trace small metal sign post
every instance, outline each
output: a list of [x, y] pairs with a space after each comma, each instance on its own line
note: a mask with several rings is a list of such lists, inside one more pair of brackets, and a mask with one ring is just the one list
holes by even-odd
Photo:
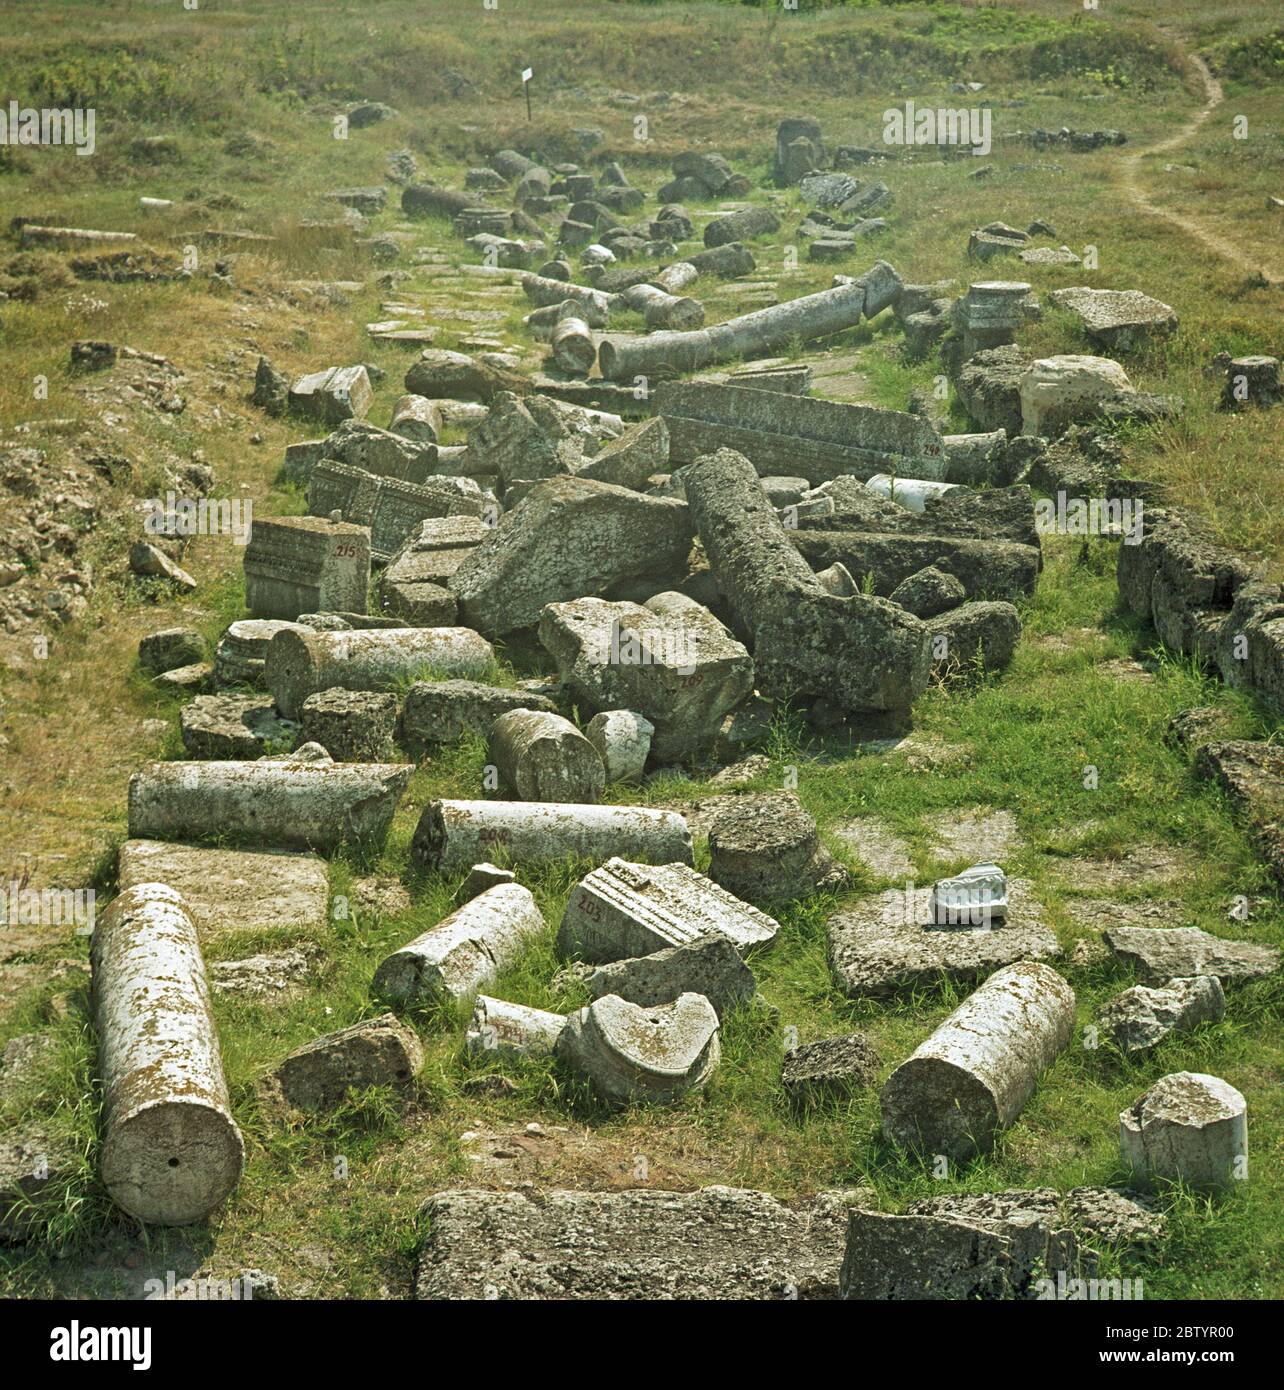
[[527, 108], [528, 118], [528, 122], [532, 120], [530, 89], [530, 83], [533, 76], [533, 69], [528, 67], [522, 71], [522, 79]]

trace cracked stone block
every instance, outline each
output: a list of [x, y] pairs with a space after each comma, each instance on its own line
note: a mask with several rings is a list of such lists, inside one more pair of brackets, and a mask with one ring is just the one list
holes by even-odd
[[846, 872], [821, 844], [815, 821], [792, 792], [780, 792], [736, 797], [716, 814], [709, 831], [710, 877], [729, 891], [750, 901], [785, 901], [840, 887], [846, 882]]
[[1097, 1023], [1125, 1053], [1134, 1054], [1151, 1049], [1173, 1032], [1189, 1030], [1204, 1022], [1221, 1020], [1225, 1013], [1225, 997], [1220, 981], [1216, 976], [1204, 976], [1172, 980], [1157, 988], [1140, 985], [1127, 990], [1110, 1000], [1099, 1013]]
[[301, 725], [278, 715], [271, 696], [203, 695], [194, 698], [180, 710], [180, 731], [184, 747], [189, 758], [203, 760], [255, 760], [265, 753], [283, 751], [294, 747]]
[[863, 1035], [854, 1033], [846, 1036], [819, 1040], [786, 1051], [781, 1078], [785, 1090], [793, 1100], [803, 1100], [827, 1094], [844, 1094], [874, 1085], [881, 1063], [878, 1053]]
[[1130, 1108], [1120, 1113], [1120, 1143], [1122, 1160], [1132, 1169], [1134, 1180], [1144, 1184], [1156, 1179], [1178, 1181], [1198, 1189], [1226, 1189], [1247, 1176], [1247, 1106], [1242, 1094], [1222, 1079], [1206, 1074], [1179, 1072], [1163, 1077]]
[[416, 1033], [390, 1013], [327, 1034], [295, 1050], [276, 1069], [273, 1076], [287, 1105], [304, 1112], [329, 1109], [339, 1104], [350, 1091], [385, 1085], [407, 1093], [424, 1063], [424, 1050]]
[[1222, 981], [1264, 977], [1279, 970], [1281, 954], [1278, 949], [1265, 945], [1221, 939], [1197, 928], [1166, 928], [1118, 927], [1105, 931], [1105, 942], [1119, 959], [1134, 966], [1145, 982], [1158, 985], [1172, 979], [1211, 975]]
[[620, 960], [597, 967], [585, 980], [593, 999], [612, 994], [643, 1007], [668, 1004], [684, 993], [697, 993], [709, 1000], [720, 1020], [726, 1011], [745, 1005], [756, 995], [757, 981], [734, 944], [725, 937], [711, 935], [643, 956]]

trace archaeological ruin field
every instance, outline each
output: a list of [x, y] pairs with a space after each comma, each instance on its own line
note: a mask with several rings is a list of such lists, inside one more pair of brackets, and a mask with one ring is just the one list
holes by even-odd
[[1284, 1296], [1284, 381], [1284, 22], [1273, 0], [655, 3], [630, 0], [49, 0], [0, 10], [0, 1086], [0, 1295], [35, 1300], [1274, 1300]]

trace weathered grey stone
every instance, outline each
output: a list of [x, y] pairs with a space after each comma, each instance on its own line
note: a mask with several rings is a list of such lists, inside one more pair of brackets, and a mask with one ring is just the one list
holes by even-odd
[[683, 817], [673, 812], [637, 807], [501, 801], [439, 800], [426, 804], [412, 840], [412, 856], [425, 868], [448, 872], [475, 864], [487, 853], [503, 852], [512, 863], [525, 867], [560, 861], [571, 855], [602, 861], [614, 855], [644, 862], [691, 864], [693, 855], [690, 832]]
[[424, 1050], [416, 1033], [389, 1012], [324, 1035], [293, 1051], [272, 1073], [283, 1099], [291, 1108], [307, 1112], [327, 1110], [339, 1105], [350, 1092], [376, 1086], [388, 1086], [407, 1094], [424, 1062]]
[[733, 894], [755, 902], [789, 901], [815, 892], [837, 889], [846, 882], [846, 872], [820, 843], [816, 823], [792, 791], [735, 797], [715, 814], [709, 832], [710, 878]]
[[814, 485], [848, 474], [864, 479], [889, 470], [904, 478], [942, 478], [945, 461], [941, 441], [931, 423], [920, 416], [863, 405], [799, 396], [730, 383], [726, 385], [698, 382], [662, 382], [655, 394], [655, 413], [664, 419], [669, 429], [669, 463], [683, 464], [724, 447], [744, 453], [761, 476], [782, 473], [801, 475]]
[[386, 762], [391, 754], [393, 733], [397, 720], [398, 701], [395, 694], [334, 688], [320, 691], [307, 697], [300, 708], [303, 741], [320, 743], [336, 762]]
[[1105, 931], [1105, 942], [1119, 959], [1135, 967], [1144, 981], [1150, 984], [1161, 984], [1171, 979], [1210, 975], [1223, 981], [1258, 978], [1274, 973], [1280, 967], [1280, 953], [1276, 948], [1255, 943], [1223, 940], [1197, 928], [1153, 928], [1121, 926]]
[[203, 662], [180, 667], [163, 673], [155, 679], [155, 683], [161, 688], [189, 695], [207, 691], [213, 683], [215, 670], [214, 665], [208, 662]]
[[734, 242], [752, 240], [758, 237], [772, 235], [780, 229], [780, 220], [769, 208], [757, 206], [739, 210], [714, 219], [705, 226], [703, 237], [706, 247], [715, 247]]
[[197, 588], [196, 580], [159, 547], [139, 540], [131, 548], [129, 554], [129, 567], [132, 572], [143, 577], [164, 579], [176, 585], [179, 589], [190, 592]]
[[781, 187], [799, 184], [808, 173], [828, 167], [829, 161], [824, 148], [820, 124], [812, 118], [797, 117], [784, 119], [778, 125], [773, 165], [773, 179]]
[[584, 981], [594, 999], [613, 994], [643, 1008], [671, 1003], [686, 992], [705, 996], [721, 1020], [726, 1012], [749, 1003], [756, 993], [756, 979], [731, 940], [721, 935], [709, 935], [647, 955], [620, 960], [597, 967]]
[[1131, 1054], [1147, 1051], [1175, 1031], [1188, 1030], [1208, 1021], [1219, 1021], [1225, 1014], [1225, 1000], [1220, 980], [1215, 976], [1205, 975], [1171, 980], [1159, 987], [1135, 986], [1110, 1000], [1098, 1014], [1098, 1024], [1124, 1052]]
[[928, 566], [907, 577], [890, 594], [890, 599], [921, 619], [929, 619], [964, 604], [966, 591], [962, 583], [954, 576], [933, 566]]
[[1222, 1079], [1206, 1074], [1179, 1072], [1161, 1078], [1131, 1108], [1119, 1114], [1121, 1158], [1132, 1171], [1134, 1181], [1145, 1185], [1160, 1180], [1181, 1182], [1197, 1189], [1226, 1189], [1248, 1176], [1247, 1108], [1243, 1095]]
[[1039, 1284], [1062, 1275], [1077, 1275], [1076, 1247], [1071, 1232], [1052, 1228], [1039, 1219], [1014, 1221], [919, 1214], [898, 1215], [858, 1209], [850, 1212], [848, 1240], [840, 1278], [843, 1298], [880, 1301], [1029, 1299], [1039, 1297]]
[[787, 1094], [795, 1101], [804, 1101], [831, 1094], [843, 1094], [874, 1085], [881, 1063], [878, 1053], [863, 1035], [854, 1033], [845, 1036], [820, 1040], [796, 1047], [786, 1052], [782, 1069], [781, 1082]]
[[1089, 337], [1099, 346], [1110, 352], [1126, 353], [1176, 333], [1179, 317], [1171, 307], [1138, 291], [1106, 290], [1080, 286], [1051, 291], [1049, 298], [1051, 302], [1073, 313]]
[[[767, 356], [785, 348], [798, 338], [806, 341], [839, 333], [872, 316], [890, 300], [887, 286], [893, 279], [898, 288], [901, 280], [886, 262], [877, 262], [873, 270], [851, 283], [761, 309], [707, 328], [689, 332], [658, 332], [637, 339], [606, 335], [599, 344], [598, 357], [601, 374], [609, 380], [627, 380], [639, 375], [657, 376], [697, 370], [736, 358]], [[695, 265], [699, 256], [688, 258]]]
[[741, 900], [683, 862], [643, 865], [616, 856], [584, 877], [569, 896], [557, 937], [563, 955], [576, 955], [596, 963], [648, 955], [668, 947], [686, 945], [709, 935], [727, 939], [740, 951], [772, 941], [779, 928], [774, 919]]
[[45, 1214], [55, 1214], [67, 1184], [78, 1172], [78, 1157], [72, 1144], [49, 1125], [36, 1120], [6, 1130], [0, 1137], [0, 1245], [19, 1244], [39, 1235]]
[[644, 772], [656, 727], [642, 715], [632, 710], [617, 709], [597, 713], [585, 728], [586, 735], [601, 756], [608, 783], [639, 780]]
[[938, 927], [933, 920], [930, 888], [892, 889], [833, 916], [829, 922], [829, 960], [840, 988], [854, 997], [879, 996], [917, 987], [931, 987], [945, 978], [961, 984], [983, 979], [994, 970], [1021, 961], [1051, 960], [1061, 955], [1057, 937], [1044, 920], [1027, 879], [1008, 879], [1009, 903], [1002, 925], [983, 922], [975, 926]]
[[1007, 345], [979, 352], [962, 366], [955, 382], [958, 397], [964, 408], [980, 429], [989, 431], [1003, 429], [1010, 439], [1022, 434], [1023, 421], [1020, 382], [1031, 362], [1029, 355], [1016, 345]]
[[202, 939], [233, 931], [277, 930], [293, 934], [315, 933], [326, 925], [329, 893], [328, 871], [325, 862], [315, 854], [264, 850], [225, 849], [131, 838], [121, 845], [118, 857], [118, 883], [121, 891], [151, 883], [164, 883], [178, 892]]
[[193, 628], [175, 627], [152, 633], [140, 640], [138, 651], [140, 668], [152, 674], [158, 675], [186, 666], [204, 662], [208, 654], [203, 636]]
[[305, 763], [227, 761], [151, 763], [132, 776], [129, 786], [128, 834], [133, 838], [163, 838], [195, 841], [215, 837], [254, 842], [260, 846], [315, 849], [325, 854], [347, 840], [380, 843], [386, 835], [399, 799], [413, 771], [412, 765]]
[[961, 1161], [990, 1147], [998, 1131], [1012, 1123], [1032, 1095], [1039, 1078], [1068, 1044], [1075, 1021], [1075, 995], [1062, 976], [1046, 965], [1027, 961], [1000, 969], [975, 990], [891, 1076], [880, 1094], [884, 1136], [897, 1143]]
[[[1206, 744], [1197, 751], [1194, 763], [1195, 774], [1200, 778], [1215, 781], [1226, 792], [1237, 815], [1250, 831], [1279, 884], [1284, 885], [1284, 749], [1269, 741], [1217, 740]], [[1276, 625], [1284, 631], [1284, 621]], [[1284, 696], [1284, 683], [1278, 688]]]
[[425, 483], [433, 474], [438, 465], [439, 451], [431, 442], [413, 440], [391, 430], [381, 428], [367, 421], [351, 420], [343, 423], [321, 443], [318, 454], [306, 468], [306, 476], [296, 477], [305, 486], [310, 479], [311, 473], [322, 459], [330, 459], [379, 477], [417, 484]]
[[280, 752], [294, 747], [300, 725], [278, 715], [272, 700], [266, 696], [205, 695], [196, 697], [180, 710], [180, 730], [184, 748], [192, 759], [254, 760], [267, 752]]
[[465, 1050], [476, 1055], [534, 1057], [551, 1055], [566, 1021], [564, 1015], [498, 1000], [479, 993], [475, 1001], [471, 1025], [465, 1036]]
[[497, 768], [501, 788], [525, 801], [591, 803], [598, 801], [605, 787], [605, 767], [596, 748], [573, 723], [558, 714], [523, 707], [501, 714], [490, 727], [487, 760]]
[[668, 1005], [639, 1006], [609, 994], [569, 1017], [557, 1040], [556, 1055], [573, 1070], [585, 1077], [603, 1101], [616, 1106], [638, 1101], [670, 1102], [703, 1088], [721, 1060], [718, 1016], [706, 997], [686, 992]]
[[642, 605], [589, 598], [546, 606], [539, 618], [539, 640], [558, 664], [559, 677], [593, 710], [635, 709], [654, 726], [651, 753], [658, 761], [673, 762], [708, 752], [726, 714], [745, 700], [754, 688], [754, 664], [748, 652], [705, 608], [679, 593], [658, 594]]
[[444, 425], [443, 415], [438, 403], [423, 396], [407, 393], [398, 399], [394, 406], [389, 425], [390, 432], [417, 443], [437, 443], [442, 433]]
[[366, 612], [370, 570], [370, 533], [368, 528], [311, 517], [284, 517], [255, 521], [243, 560], [246, 589], [246, 605], [253, 617], [295, 620], [300, 613], [328, 611]]
[[1246, 404], [1261, 408], [1268, 408], [1284, 401], [1284, 391], [1281, 387], [1279, 373], [1279, 358], [1263, 355], [1249, 355], [1232, 359], [1228, 365], [1220, 404], [1223, 409], [1238, 410]]
[[460, 890], [460, 895], [465, 901], [477, 896], [494, 886], [516, 882], [516, 875], [513, 870], [500, 867], [488, 862], [483, 862], [472, 866]]
[[263, 619], [247, 619], [231, 623], [217, 646], [214, 669], [215, 683], [221, 687], [244, 685], [262, 688], [268, 644], [277, 632], [284, 630], [305, 630], [301, 625], [281, 620]]
[[420, 1299], [709, 1300], [831, 1299], [836, 1296], [837, 1271], [841, 1262], [849, 1194], [823, 1194], [792, 1208], [763, 1193], [713, 1186], [691, 1194], [644, 1189], [619, 1192], [552, 1191], [537, 1198], [526, 1192], [454, 1191], [434, 1194], [421, 1209], [426, 1234], [419, 1250], [415, 1292]]
[[666, 422], [661, 417], [653, 417], [628, 428], [618, 439], [608, 444], [595, 456], [578, 469], [579, 476], [635, 490], [642, 490], [653, 475], [667, 471], [669, 462], [669, 434]]
[[1061, 434], [1072, 422], [1092, 418], [1102, 404], [1135, 391], [1122, 367], [1110, 358], [1065, 354], [1033, 361], [1021, 377], [1019, 385], [1022, 413], [1022, 434], [1051, 437]]
[[309, 956], [299, 949], [291, 948], [280, 952], [266, 953], [237, 960], [211, 962], [209, 966], [210, 983], [214, 994], [257, 1000], [283, 999], [293, 994], [309, 974], [311, 967]]
[[239, 1182], [244, 1162], [244, 1144], [232, 1115], [196, 926], [177, 891], [157, 882], [125, 889], [97, 923], [90, 950], [103, 1096], [101, 1176], [109, 1195], [129, 1214], [148, 1224], [183, 1225], [200, 1220], [222, 1204]]
[[373, 389], [364, 366], [343, 368], [332, 368], [304, 375], [294, 382], [289, 391], [288, 400], [291, 407], [310, 417], [334, 425], [348, 418], [365, 416], [373, 399]]
[[470, 899], [442, 921], [385, 959], [376, 971], [370, 986], [374, 995], [405, 1005], [443, 999], [463, 999], [493, 984], [503, 971], [511, 967], [537, 936], [545, 931], [545, 922], [530, 891], [517, 883], [500, 883]]
[[468, 731], [488, 737], [494, 722], [502, 715], [514, 710], [525, 709], [555, 712], [552, 702], [531, 692], [461, 680], [416, 681], [406, 693], [399, 728], [400, 741], [409, 749], [417, 752], [439, 744], [454, 744]]
[[929, 655], [927, 631], [918, 619], [884, 600], [858, 595], [842, 598], [826, 592], [790, 540], [748, 460], [730, 449], [722, 449], [693, 466], [685, 482], [691, 511], [714, 576], [740, 626], [751, 635], [758, 688], [766, 695], [809, 695], [823, 697], [842, 710], [905, 710], [926, 686]]
[[990, 671], [1003, 669], [1012, 662], [1021, 633], [1020, 617], [1015, 607], [1008, 602], [968, 602], [927, 620], [926, 625], [929, 631], [935, 668], [946, 675], [958, 671]]
[[264, 678], [281, 712], [288, 717], [297, 717], [308, 695], [333, 688], [364, 691], [394, 690], [402, 681], [433, 670], [466, 678], [486, 673], [495, 660], [492, 646], [470, 628], [397, 628], [303, 634], [286, 630], [273, 638], [268, 654]]
[[644, 575], [668, 576], [683, 569], [690, 549], [691, 533], [686, 506], [678, 501], [647, 496], [583, 477], [558, 477], [536, 487], [498, 524], [449, 579], [465, 620], [483, 632], [499, 635], [535, 624], [544, 605], [598, 594], [619, 581]]

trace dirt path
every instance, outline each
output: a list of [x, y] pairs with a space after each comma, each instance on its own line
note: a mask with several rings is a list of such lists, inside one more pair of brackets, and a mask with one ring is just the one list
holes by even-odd
[[1199, 75], [1204, 90], [1205, 104], [1176, 133], [1162, 141], [1127, 155], [1120, 165], [1120, 180], [1126, 195], [1141, 212], [1164, 219], [1200, 242], [1215, 254], [1251, 275], [1262, 274], [1273, 283], [1280, 282], [1284, 277], [1277, 268], [1267, 266], [1256, 253], [1249, 254], [1195, 217], [1175, 212], [1154, 202], [1141, 185], [1140, 172], [1143, 159], [1177, 148], [1191, 138], [1223, 102], [1224, 94], [1220, 83], [1200, 56], [1192, 52], [1187, 55]]

